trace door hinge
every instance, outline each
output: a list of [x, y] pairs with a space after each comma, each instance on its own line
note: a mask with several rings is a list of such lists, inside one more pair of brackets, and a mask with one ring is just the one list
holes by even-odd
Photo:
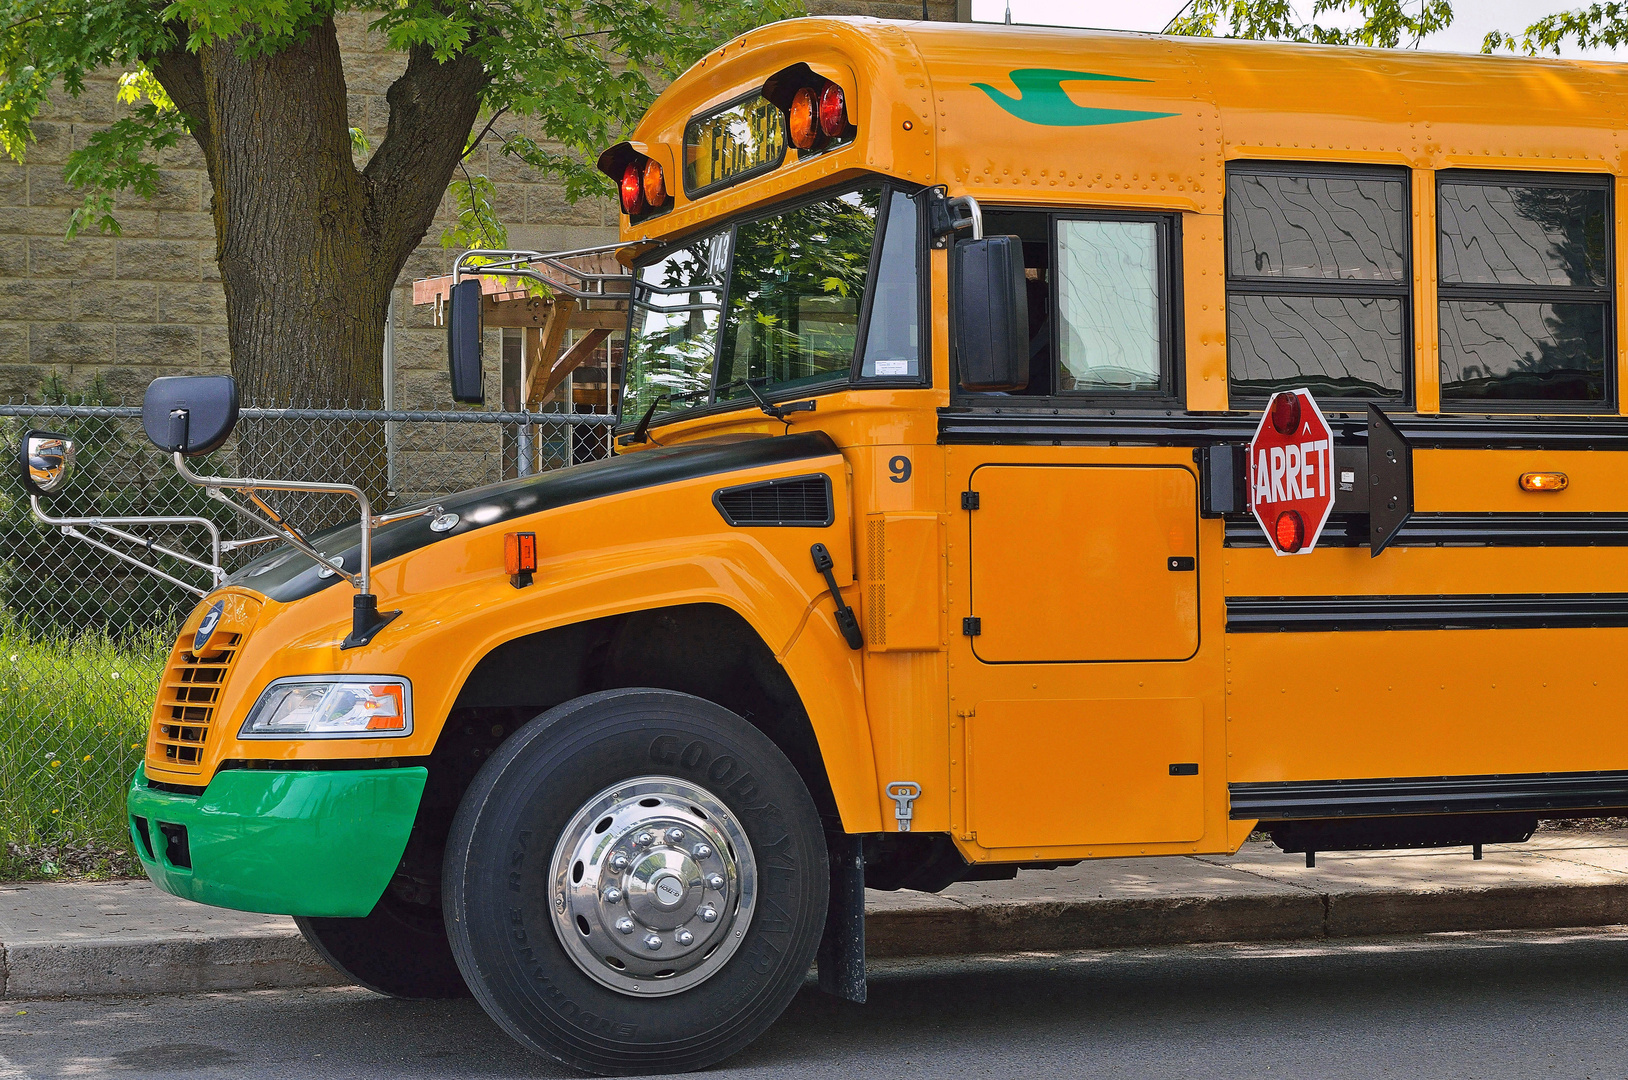
[[962, 631], [965, 636], [977, 636], [981, 635], [981, 619], [978, 617], [969, 616], [963, 618], [963, 627]]
[[963, 510], [976, 510], [980, 508], [980, 497], [978, 491], [962, 491], [961, 498], [961, 506]]

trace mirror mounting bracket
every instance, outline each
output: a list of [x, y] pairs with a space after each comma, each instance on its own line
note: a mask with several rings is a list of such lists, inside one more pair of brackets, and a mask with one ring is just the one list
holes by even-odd
[[929, 231], [932, 249], [943, 249], [949, 247], [958, 231], [970, 228], [972, 240], [978, 240], [984, 237], [981, 206], [975, 198], [969, 195], [950, 198], [944, 185], [938, 185], [928, 190]]

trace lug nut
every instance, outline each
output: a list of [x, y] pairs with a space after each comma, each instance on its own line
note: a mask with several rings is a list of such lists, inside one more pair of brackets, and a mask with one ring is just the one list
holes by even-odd
[[653, 843], [654, 837], [649, 831], [642, 831], [635, 836], [635, 843], [641, 846], [648, 846]]
[[611, 869], [615, 871], [624, 871], [628, 866], [630, 861], [627, 855], [618, 851], [610, 859], [608, 864]]
[[652, 951], [659, 950], [662, 946], [662, 940], [657, 934], [649, 934], [644, 939], [644, 943], [647, 948]]
[[694, 934], [686, 929], [680, 929], [675, 936], [676, 943], [682, 946], [688, 946], [692, 944], [694, 940]]
[[709, 875], [706, 879], [706, 885], [713, 890], [722, 890], [725, 884], [725, 880], [722, 875], [716, 873]]
[[694, 846], [692, 850], [693, 856], [698, 859], [703, 859], [711, 856], [712, 850], [708, 845], [702, 843]]
[[602, 895], [604, 902], [611, 904], [618, 903], [622, 897], [622, 891], [618, 888], [613, 886], [606, 889]]
[[710, 923], [715, 922], [718, 916], [716, 909], [710, 906], [706, 906], [699, 909], [698, 914], [701, 919], [705, 922]]
[[685, 832], [679, 828], [672, 828], [667, 831], [666, 838], [669, 843], [675, 845], [681, 843], [685, 838]]
[[624, 934], [631, 934], [635, 928], [635, 922], [629, 917], [624, 916], [616, 921], [615, 928], [620, 932]]

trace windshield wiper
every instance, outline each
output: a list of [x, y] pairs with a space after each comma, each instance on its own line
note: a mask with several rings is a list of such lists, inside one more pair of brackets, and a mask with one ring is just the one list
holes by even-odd
[[633, 432], [629, 435], [624, 445], [649, 442], [648, 430], [655, 412], [662, 404], [677, 401], [681, 401], [709, 393], [704, 389], [683, 392], [676, 392], [657, 395], [641, 417]]
[[[817, 402], [811, 399], [778, 405], [769, 404], [753, 384], [753, 380], [744, 378], [734, 380], [717, 388], [721, 392], [743, 386], [753, 398], [762, 412], [789, 425], [786, 416], [791, 413], [816, 411]], [[756, 381], [767, 382], [766, 377]]]

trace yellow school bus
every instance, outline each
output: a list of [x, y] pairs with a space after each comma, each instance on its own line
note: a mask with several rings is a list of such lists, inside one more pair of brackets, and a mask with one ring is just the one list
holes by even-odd
[[[203, 598], [175, 644], [129, 804], [133, 843], [160, 887], [210, 904], [294, 915], [315, 947], [363, 985], [412, 998], [470, 992], [520, 1042], [583, 1070], [608, 1074], [704, 1068], [747, 1044], [775, 1020], [816, 960], [826, 989], [863, 999], [863, 887], [927, 889], [1092, 858], [1232, 852], [1258, 827], [1290, 852], [1522, 841], [1544, 817], [1627, 807], [1628, 468], [1622, 190], [1628, 74], [1609, 64], [1246, 43], [1037, 28], [810, 18], [764, 27], [718, 48], [677, 79], [601, 166], [619, 186], [627, 364], [614, 458], [487, 487], [276, 548]], [[1332, 429], [1342, 490], [1314, 548], [1283, 558], [1247, 511], [1244, 448], [1274, 392], [1309, 389]], [[149, 427], [183, 470], [232, 404], [190, 384], [149, 393]], [[481, 276], [567, 257], [484, 253], [447, 305], [455, 387], [478, 360]]]

